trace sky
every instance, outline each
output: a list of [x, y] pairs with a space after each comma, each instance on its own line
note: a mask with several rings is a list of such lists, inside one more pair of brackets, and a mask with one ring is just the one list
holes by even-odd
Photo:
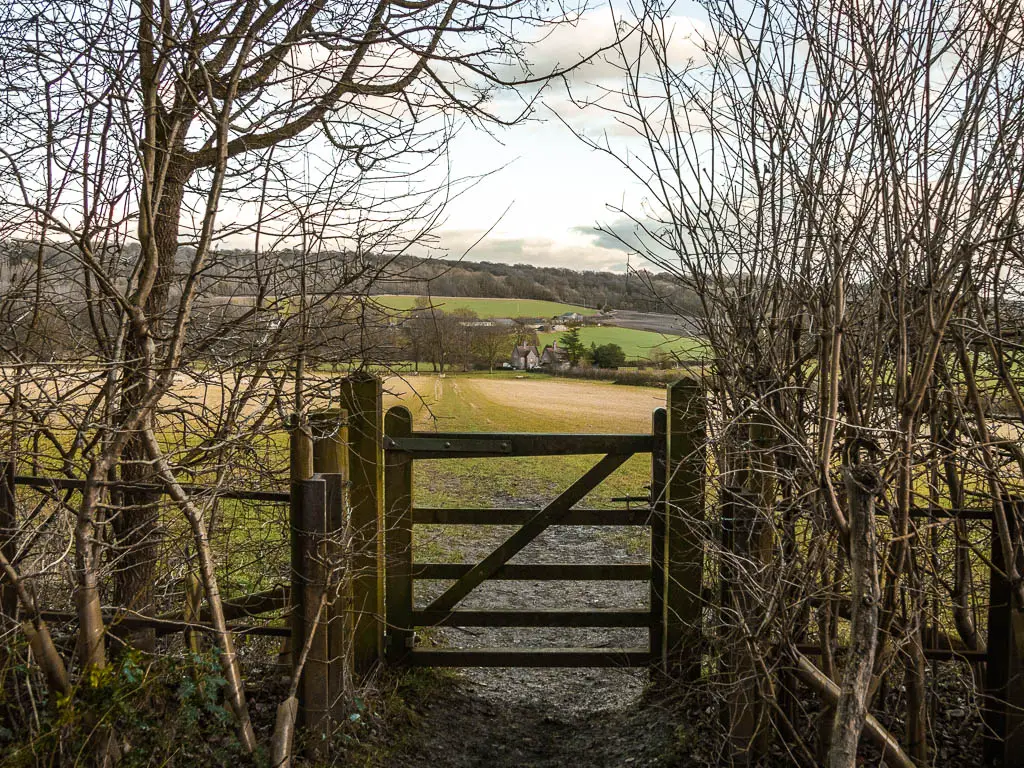
[[[494, 171], [450, 204], [437, 236], [447, 257], [622, 272], [638, 261], [624, 248], [593, 230], [596, 224], [622, 225], [624, 219], [613, 208], [638, 209], [643, 193], [618, 160], [591, 148], [573, 134], [574, 129], [596, 137], [610, 131], [612, 145], [625, 150], [631, 141], [604, 112], [593, 107], [582, 110], [571, 103], [562, 84], [552, 84], [543, 94], [533, 117], [511, 128], [486, 130], [467, 125], [460, 131], [451, 148], [454, 176]], [[532, 48], [529, 57], [537, 72], [574, 62], [613, 39], [613, 22], [607, 6], [589, 11], [576, 26], [562, 28]], [[570, 79], [575, 96], [594, 95], [600, 87], [618, 87], [621, 75], [604, 61], [582, 66]], [[680, 32], [673, 40], [673, 52], [681, 59], [693, 53], [692, 33], [701, 27], [695, 4], [684, 4], [692, 15], [681, 13], [674, 20]]]

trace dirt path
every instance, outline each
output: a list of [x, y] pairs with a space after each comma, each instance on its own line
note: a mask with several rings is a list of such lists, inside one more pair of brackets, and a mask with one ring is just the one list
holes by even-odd
[[[387, 764], [412, 768], [553, 768], [557, 766], [661, 766], [674, 732], [668, 714], [641, 702], [647, 676], [646, 670], [606, 669], [468, 669], [457, 672], [450, 684], [419, 708], [420, 719], [404, 745], [390, 756]], [[487, 608], [635, 608], [647, 605], [648, 585], [644, 582], [542, 582], [495, 581], [486, 583], [467, 598], [461, 608]], [[448, 647], [539, 646], [626, 647], [646, 644], [646, 629], [552, 629], [502, 628], [462, 630], [436, 629], [428, 640]], [[512, 562], [640, 562], [645, 556], [637, 547], [644, 542], [628, 538], [613, 529], [592, 527], [553, 527], [525, 550]], [[465, 561], [476, 561], [515, 529], [492, 526], [458, 548]], [[430, 583], [417, 594], [416, 605], [423, 605], [443, 588], [443, 583]]]

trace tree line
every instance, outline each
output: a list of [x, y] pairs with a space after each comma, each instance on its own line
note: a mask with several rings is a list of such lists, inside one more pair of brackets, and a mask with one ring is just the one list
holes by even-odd
[[[701, 311], [700, 299], [686, 286], [680, 285], [669, 273], [638, 268], [622, 273], [516, 264], [425, 259], [408, 256], [380, 257], [341, 251], [322, 252], [315, 261], [331, 273], [343, 270], [351, 276], [346, 283], [354, 293], [362, 293], [545, 300], [599, 309], [625, 309], [646, 312], [694, 315]], [[258, 295], [263, 288], [257, 268], [258, 256], [252, 250], [221, 250], [200, 276], [204, 294], [235, 297]], [[9, 285], [7, 273], [32, 266], [40, 259], [50, 272], [64, 270], [70, 257], [64, 249], [45, 246], [40, 256], [38, 244], [17, 240], [4, 243], [0, 250], [0, 286]], [[301, 250], [282, 249], [275, 252], [277, 291], [300, 293], [303, 272], [310, 267]], [[184, 275], [195, 249], [187, 246], [179, 248], [175, 258], [176, 268]], [[120, 261], [127, 266], [137, 256], [138, 246], [130, 243], [121, 247]], [[311, 286], [317, 284], [316, 274], [309, 275]]]

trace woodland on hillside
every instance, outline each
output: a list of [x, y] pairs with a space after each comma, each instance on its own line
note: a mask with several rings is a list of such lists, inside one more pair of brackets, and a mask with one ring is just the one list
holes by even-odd
[[[667, 273], [638, 268], [622, 273], [536, 266], [435, 258], [418, 258], [402, 255], [379, 259], [378, 270], [366, 267], [373, 257], [358, 257], [349, 252], [326, 250], [317, 257], [317, 262], [331, 265], [321, 277], [315, 269], [306, 271], [312, 292], [320, 293], [330, 286], [329, 274], [334, 271], [348, 272], [347, 289], [355, 293], [422, 295], [437, 297], [466, 297], [536, 299], [601, 309], [618, 309], [690, 315], [700, 311], [699, 300]], [[202, 275], [204, 296], [240, 297], [258, 296], [262, 287], [256, 266], [257, 258], [251, 250], [219, 249], [216, 260]], [[0, 248], [0, 286], [11, 286], [41, 258], [49, 273], [61, 274], [71, 267], [72, 256], [61, 247], [6, 240]], [[274, 251], [281, 274], [276, 275], [275, 291], [296, 294], [300, 291], [302, 252], [287, 248]], [[194, 249], [182, 247], [176, 257], [176, 270], [185, 275]], [[126, 243], [121, 261], [127, 270], [138, 247]], [[127, 271], [119, 279], [128, 280]]]

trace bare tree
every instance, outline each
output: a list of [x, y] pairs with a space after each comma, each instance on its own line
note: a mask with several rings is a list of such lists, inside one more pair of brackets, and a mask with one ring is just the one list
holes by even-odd
[[[702, 330], [711, 351], [709, 386], [716, 426], [711, 441], [717, 485], [744, 488], [759, 499], [759, 515], [771, 533], [772, 557], [749, 568], [772, 570], [774, 589], [759, 595], [764, 607], [755, 647], [772, 649], [760, 660], [762, 696], [774, 698], [790, 647], [816, 643], [824, 676], [860, 688], [864, 675], [844, 675], [838, 645], [848, 614], [848, 578], [861, 586], [880, 578], [876, 656], [867, 702], [872, 707], [882, 680], [901, 669], [906, 692], [905, 749], [919, 766], [929, 761], [924, 634], [936, 637], [951, 613], [966, 647], [978, 648], [968, 563], [978, 538], [960, 521], [923, 531], [919, 511], [963, 504], [968, 485], [992, 508], [1018, 612], [1024, 609], [1024, 596], [1013, 556], [1022, 546], [1001, 502], [1022, 466], [1019, 434], [993, 445], [996, 433], [1013, 434], [1002, 409], [1023, 415], [1015, 364], [1020, 270], [1024, 123], [1019, 119], [1024, 90], [1024, 16], [1019, 2], [861, 3], [798, 1], [706, 4], [707, 22], [686, 38], [672, 8], [655, 2], [633, 5], [637, 31], [608, 59], [622, 70], [622, 87], [576, 90], [579, 105], [601, 109], [617, 123], [614, 134], [582, 136], [592, 147], [622, 159], [644, 196], [606, 231], [693, 290], [703, 302]], [[852, 544], [852, 500], [837, 480], [846, 441], [870, 441], [881, 450], [879, 509], [889, 525], [855, 533], [861, 543], [875, 541], [871, 558]], [[851, 709], [829, 708], [821, 734], [838, 733]], [[785, 715], [774, 720], [792, 745], [803, 740]], [[853, 765], [855, 750], [836, 746], [831, 765]]]
[[[388, 323], [366, 296], [379, 279], [399, 272], [395, 259], [432, 231], [452, 185], [444, 155], [458, 119], [511, 124], [530, 111], [529, 94], [507, 113], [495, 97], [558, 73], [530, 71], [527, 46], [551, 26], [573, 20], [579, 9], [518, 1], [489, 7], [467, 2], [203, 2], [73, 3], [33, 0], [0, 10], [0, 160], [0, 215], [6, 252], [0, 308], [19, 331], [3, 339], [3, 416], [8, 459], [20, 470], [83, 480], [81, 492], [42, 500], [35, 511], [5, 527], [4, 547], [16, 555], [2, 564], [11, 584], [37, 583], [36, 591], [19, 589], [21, 610], [36, 617], [35, 637], [43, 637], [39, 602], [62, 598], [59, 575], [73, 583], [81, 673], [104, 669], [109, 659], [104, 601], [148, 617], [164, 606], [183, 570], [198, 572], [210, 605], [231, 707], [246, 751], [255, 748], [239, 666], [220, 606], [221, 581], [239, 573], [218, 545], [233, 534], [217, 497], [192, 498], [186, 485], [195, 480], [218, 487], [280, 476], [270, 435], [283, 416], [321, 405], [332, 383], [318, 371], [327, 317], [335, 365], [370, 367]], [[181, 530], [186, 522], [188, 547], [167, 533]], [[143, 634], [132, 641], [152, 651], [153, 637]], [[157, 490], [168, 492], [175, 506], [166, 509]], [[54, 524], [71, 514], [71, 531]]]

